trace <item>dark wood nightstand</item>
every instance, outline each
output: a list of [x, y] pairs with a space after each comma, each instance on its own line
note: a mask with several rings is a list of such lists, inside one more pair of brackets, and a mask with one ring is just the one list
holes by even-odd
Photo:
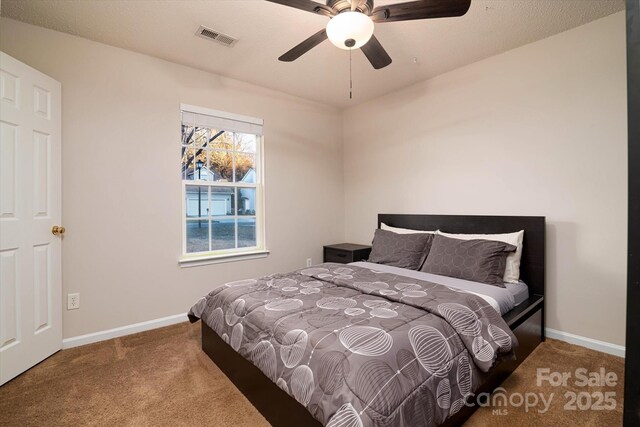
[[346, 243], [339, 244], [336, 244], [324, 246], [324, 262], [346, 263], [367, 260], [371, 251], [371, 246]]

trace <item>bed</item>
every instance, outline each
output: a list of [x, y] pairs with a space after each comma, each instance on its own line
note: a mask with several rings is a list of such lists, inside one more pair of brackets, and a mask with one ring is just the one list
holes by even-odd
[[488, 296], [481, 291], [463, 288], [466, 284], [440, 278], [422, 276], [366, 263], [344, 265], [328, 263], [287, 274], [234, 282], [218, 288], [194, 305], [190, 313], [191, 321], [202, 319], [202, 345], [205, 352], [273, 426], [461, 425], [475, 410], [478, 396], [495, 389], [544, 339], [544, 247], [545, 221], [543, 217], [513, 217], [379, 214], [378, 224], [418, 230], [443, 230], [450, 233], [470, 233], [487, 234], [525, 230], [520, 275], [527, 287]]

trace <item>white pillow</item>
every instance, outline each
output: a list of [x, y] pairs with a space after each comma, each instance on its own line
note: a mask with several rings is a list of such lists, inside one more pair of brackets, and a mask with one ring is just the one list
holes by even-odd
[[381, 223], [381, 229], [384, 230], [393, 232], [399, 234], [414, 234], [418, 233], [429, 234], [436, 234], [436, 231], [430, 231], [418, 230], [402, 228], [393, 227], [389, 226], [384, 223]]
[[516, 251], [507, 256], [506, 265], [503, 281], [509, 283], [518, 283], [520, 275], [520, 270], [519, 272], [523, 244], [524, 230], [512, 233], [496, 234], [454, 234], [442, 232], [439, 229], [436, 233], [446, 237], [455, 238], [463, 240], [467, 240], [480, 239], [498, 241], [504, 242], [517, 247]]

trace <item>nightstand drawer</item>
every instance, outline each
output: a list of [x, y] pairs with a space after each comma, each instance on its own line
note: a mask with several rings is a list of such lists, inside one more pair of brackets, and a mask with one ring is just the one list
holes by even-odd
[[348, 263], [353, 262], [353, 252], [349, 251], [335, 250], [336, 249], [329, 250], [325, 249], [324, 262]]
[[371, 246], [353, 244], [345, 243], [332, 245], [324, 246], [324, 262], [344, 263], [348, 263], [367, 260], [371, 251]]

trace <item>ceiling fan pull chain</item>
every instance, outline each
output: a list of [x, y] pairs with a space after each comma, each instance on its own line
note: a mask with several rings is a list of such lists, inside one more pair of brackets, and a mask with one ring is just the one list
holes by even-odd
[[349, 62], [350, 86], [350, 99], [352, 99], [352, 90], [353, 86], [352, 81], [352, 49], [349, 49]]

